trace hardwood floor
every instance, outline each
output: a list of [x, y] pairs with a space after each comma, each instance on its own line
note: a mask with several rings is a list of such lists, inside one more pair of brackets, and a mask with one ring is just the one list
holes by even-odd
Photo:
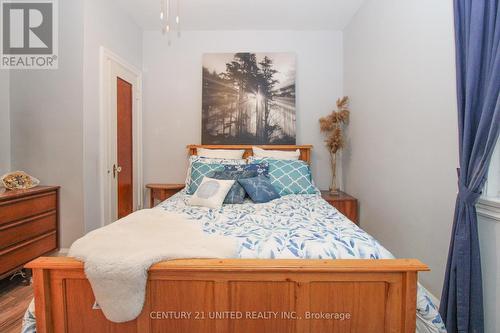
[[33, 296], [33, 291], [31, 285], [28, 285], [26, 280], [18, 276], [17, 276], [10, 281], [8, 277], [0, 281], [0, 332], [5, 333], [17, 333], [21, 332], [22, 318]]

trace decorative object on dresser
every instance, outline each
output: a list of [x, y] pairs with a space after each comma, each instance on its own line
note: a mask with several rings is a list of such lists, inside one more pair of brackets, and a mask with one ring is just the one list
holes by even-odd
[[329, 191], [321, 191], [322, 198], [326, 201], [333, 206], [350, 220], [359, 226], [358, 217], [358, 203], [357, 199], [344, 192], [340, 191], [333, 193]]
[[3, 175], [0, 179], [1, 180], [0, 185], [3, 185], [7, 189], [11, 190], [20, 189], [29, 189], [38, 186], [40, 182], [37, 178], [33, 177], [26, 173], [22, 171], [14, 171]]
[[150, 206], [151, 208], [155, 206], [155, 200], [161, 202], [169, 198], [184, 188], [186, 184], [146, 184], [146, 188], [150, 189]]
[[330, 188], [330, 192], [334, 193], [338, 191], [336, 178], [337, 160], [337, 154], [344, 146], [343, 127], [348, 121], [350, 112], [348, 107], [349, 99], [346, 95], [342, 98], [337, 100], [336, 104], [337, 106], [337, 110], [332, 112], [330, 115], [320, 118], [320, 130], [327, 135], [325, 142], [330, 154], [332, 176]]
[[28, 262], [42, 255], [58, 250], [59, 246], [58, 228], [59, 224], [59, 186], [39, 186], [35, 188], [22, 190], [12, 190], [0, 189], [0, 279], [19, 269]]

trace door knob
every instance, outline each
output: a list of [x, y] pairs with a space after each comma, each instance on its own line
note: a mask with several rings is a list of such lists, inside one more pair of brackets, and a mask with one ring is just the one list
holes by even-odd
[[116, 166], [116, 164], [114, 164], [113, 167], [113, 176], [115, 179], [118, 172], [119, 174], [122, 170], [122, 167], [120, 166]]

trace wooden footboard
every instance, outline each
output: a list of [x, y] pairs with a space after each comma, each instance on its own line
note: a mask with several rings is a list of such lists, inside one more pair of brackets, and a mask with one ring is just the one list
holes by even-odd
[[209, 260], [205, 259], [165, 261], [150, 268], [145, 306], [141, 314], [135, 321], [119, 324], [108, 321], [99, 309], [93, 309], [95, 300], [89, 283], [85, 276], [82, 263], [67, 257], [43, 257], [29, 263], [27, 267], [32, 269], [38, 333], [53, 332], [117, 332], [121, 333], [132, 332], [142, 333], [153, 332], [194, 333], [198, 332], [277, 333], [281, 332], [316, 333], [356, 332], [363, 333], [400, 332], [415, 333], [417, 276], [418, 271], [425, 271], [429, 268], [416, 259], [380, 260]]

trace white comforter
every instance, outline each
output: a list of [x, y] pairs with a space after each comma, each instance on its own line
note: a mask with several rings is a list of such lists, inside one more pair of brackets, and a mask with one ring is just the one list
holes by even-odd
[[180, 215], [156, 209], [145, 209], [134, 213], [107, 226], [91, 232], [73, 243], [69, 251], [69, 255], [83, 261], [85, 266], [85, 272], [91, 284], [96, 300], [108, 320], [115, 322], [124, 322], [135, 319], [141, 312], [144, 302], [149, 267], [155, 263], [168, 259], [189, 258], [227, 258], [236, 257], [237, 244], [235, 238], [213, 235], [203, 232], [201, 225], [188, 220]]

